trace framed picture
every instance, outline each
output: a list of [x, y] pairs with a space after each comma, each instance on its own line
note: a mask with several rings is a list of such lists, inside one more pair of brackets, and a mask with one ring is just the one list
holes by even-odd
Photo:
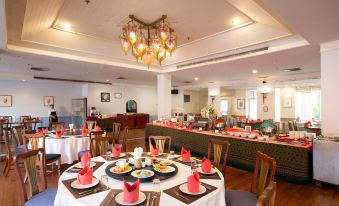
[[101, 102], [110, 102], [110, 93], [106, 92], [101, 92]]
[[245, 109], [245, 99], [237, 99], [237, 109]]
[[268, 112], [268, 106], [264, 106], [263, 108], [263, 112]]
[[0, 95], [0, 107], [11, 107], [12, 105], [12, 95]]
[[184, 95], [184, 103], [186, 103], [190, 102], [190, 95]]
[[44, 106], [47, 106], [54, 105], [54, 96], [44, 96], [43, 98]]
[[292, 97], [285, 97], [283, 100], [283, 107], [287, 108], [291, 108], [292, 106]]
[[122, 97], [122, 93], [114, 93], [114, 98], [117, 99], [121, 99]]

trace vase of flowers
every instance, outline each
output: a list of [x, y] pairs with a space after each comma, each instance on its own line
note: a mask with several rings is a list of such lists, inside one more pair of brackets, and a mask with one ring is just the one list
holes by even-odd
[[210, 104], [206, 106], [201, 110], [201, 113], [202, 117], [210, 119], [209, 120], [209, 122], [210, 130], [213, 126], [214, 120], [218, 118], [219, 116], [220, 118], [220, 114], [218, 110], [214, 104]]

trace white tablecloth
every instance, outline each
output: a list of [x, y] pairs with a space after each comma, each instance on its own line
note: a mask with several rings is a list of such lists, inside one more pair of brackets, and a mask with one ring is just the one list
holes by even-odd
[[[89, 148], [89, 137], [81, 137], [69, 136], [66, 138], [56, 138], [46, 137], [45, 141], [45, 145], [46, 153], [55, 154], [61, 154], [61, 163], [64, 164], [64, 163], [71, 164], [75, 161], [78, 160], [78, 152], [86, 150], [90, 149]], [[42, 141], [38, 142], [42, 144]]]
[[[64, 206], [68, 205], [77, 206], [92, 206], [99, 205], [103, 201], [107, 194], [108, 194], [109, 190], [84, 197], [83, 198], [75, 199], [71, 193], [64, 185], [64, 184], [60, 181], [77, 177], [77, 173], [70, 173], [64, 172], [60, 177], [58, 185], [58, 190], [55, 201], [54, 206]], [[218, 171], [219, 175], [223, 179], [219, 180], [202, 179], [201, 181], [214, 186], [218, 189], [214, 191], [194, 202], [189, 205], [192, 206], [225, 206], [225, 195], [224, 180], [222, 174]], [[173, 177], [167, 180], [162, 181], [160, 184], [161, 191], [168, 189], [182, 183], [186, 182], [188, 176], [191, 172], [191, 168], [189, 166], [179, 163], [175, 163], [178, 168], [178, 173]], [[186, 204], [162, 192], [161, 194], [160, 205], [163, 206], [185, 206]], [[105, 167], [113, 162], [107, 162], [106, 161], [101, 157], [96, 157], [91, 160], [105, 162], [107, 163], [104, 164], [94, 172], [94, 176], [100, 180], [102, 174], [105, 174]], [[122, 182], [109, 177], [108, 186], [113, 189], [122, 189], [123, 184]], [[139, 190], [149, 191], [153, 190], [153, 183], [142, 183]]]

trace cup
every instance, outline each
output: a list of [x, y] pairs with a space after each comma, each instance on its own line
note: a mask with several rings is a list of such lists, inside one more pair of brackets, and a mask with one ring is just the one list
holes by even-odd
[[122, 167], [126, 166], [127, 164], [126, 159], [121, 159], [117, 161], [116, 165]]
[[142, 162], [141, 158], [136, 159], [135, 157], [134, 162], [134, 166], [136, 169], [140, 169], [142, 166]]

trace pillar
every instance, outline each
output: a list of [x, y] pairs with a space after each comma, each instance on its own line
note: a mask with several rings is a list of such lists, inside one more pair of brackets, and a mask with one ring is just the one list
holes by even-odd
[[172, 101], [171, 96], [171, 75], [169, 74], [160, 74], [158, 75], [157, 76], [157, 86], [158, 112], [158, 118], [171, 118], [171, 111], [172, 107], [171, 105]]

